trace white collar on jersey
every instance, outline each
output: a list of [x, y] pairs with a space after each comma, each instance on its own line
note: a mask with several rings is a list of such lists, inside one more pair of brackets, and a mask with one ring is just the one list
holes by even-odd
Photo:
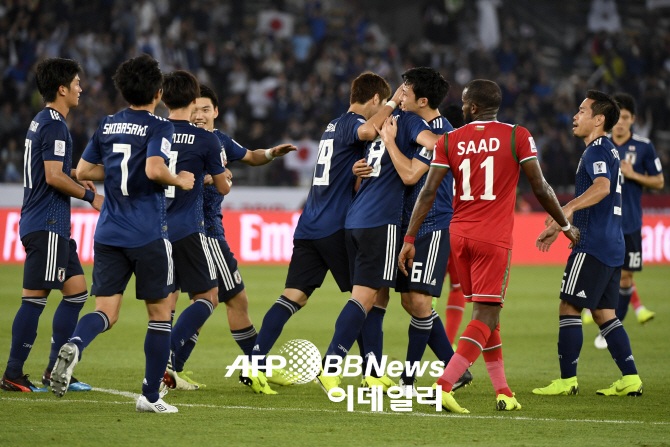
[[484, 123], [499, 122], [497, 121], [499, 120], [492, 120], [488, 121], [473, 121], [467, 124]]

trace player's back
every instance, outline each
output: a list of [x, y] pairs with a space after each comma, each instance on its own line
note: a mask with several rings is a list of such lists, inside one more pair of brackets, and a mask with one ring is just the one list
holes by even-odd
[[[525, 128], [495, 121], [475, 121], [447, 134], [445, 138], [448, 149], [448, 164], [454, 176], [455, 192], [453, 201], [454, 213], [450, 228], [451, 234], [492, 244], [511, 249], [516, 191], [520, 170], [520, 164], [536, 158], [535, 144], [530, 134]], [[433, 165], [440, 165], [440, 160], [434, 160]]]
[[[448, 228], [453, 214], [452, 199], [453, 201], [453, 175], [450, 170], [438, 188], [434, 202], [419, 230], [416, 237], [420, 237], [430, 232], [442, 230]], [[407, 186], [405, 192], [402, 219], [403, 230], [407, 227], [411, 218], [412, 212], [421, 190], [425, 184], [428, 175], [427, 171], [419, 180], [416, 184]], [[438, 116], [428, 123], [433, 133], [437, 135], [441, 135], [454, 130], [448, 120], [442, 116]], [[415, 152], [414, 158], [429, 165], [433, 157], [433, 152], [427, 148], [421, 148]]]
[[104, 165], [105, 173], [105, 198], [96, 230], [95, 240], [100, 243], [113, 246], [129, 248], [139, 247], [159, 238], [167, 238], [166, 228], [164, 187], [148, 178], [146, 174], [146, 159], [150, 156], [159, 156], [166, 158], [169, 153], [174, 126], [166, 120], [146, 111], [126, 109], [113, 115], [105, 117], [85, 150], [83, 158], [90, 163]]
[[174, 242], [196, 232], [205, 233], [203, 202], [204, 177], [206, 173], [217, 175], [223, 172], [223, 157], [219, 140], [213, 133], [198, 127], [188, 121], [182, 120], [169, 120], [174, 126], [174, 133], [170, 155], [169, 169], [174, 173], [185, 171], [192, 172], [196, 180], [193, 189], [186, 191], [170, 186], [165, 191], [165, 195], [168, 200], [167, 216], [169, 240]]
[[362, 158], [364, 153], [365, 142], [360, 140], [357, 135], [358, 128], [367, 121], [362, 116], [352, 112], [348, 112], [330, 123], [323, 134], [319, 146], [319, 153], [309, 194], [294, 234], [294, 239], [318, 239], [326, 237], [344, 228], [345, 220], [349, 206], [354, 195], [354, 187], [356, 179], [352, 172], [352, 167], [356, 161]]
[[[633, 134], [630, 139], [621, 145], [615, 145], [618, 151], [620, 160], [626, 160], [630, 162], [634, 171], [640, 174], [647, 174], [652, 176], [662, 173], [662, 167], [653, 145], [649, 139]], [[623, 234], [629, 234], [639, 230], [642, 226], [642, 211], [641, 200], [643, 189], [642, 185], [635, 181], [622, 178], [622, 208], [623, 210], [622, 221]]]
[[30, 125], [26, 136], [24, 158], [24, 194], [20, 224], [20, 238], [34, 231], [49, 231], [54, 232], [69, 240], [71, 230], [70, 215], [70, 197], [47, 184], [44, 161], [61, 161], [63, 165], [63, 172], [70, 176], [72, 164], [72, 140], [64, 118], [59, 112], [50, 108], [45, 108], [36, 115]]
[[610, 180], [610, 193], [596, 204], [574, 212], [573, 223], [580, 231], [580, 241], [573, 249], [574, 253], [584, 252], [593, 256], [606, 265], [616, 267], [623, 265], [625, 254], [625, 246], [622, 228], [622, 195], [619, 153], [613, 143], [606, 137], [600, 137], [589, 144], [582, 155], [577, 170], [575, 186], [575, 197], [581, 196], [594, 182], [595, 178], [602, 176]]
[[[379, 136], [374, 140], [366, 145], [366, 162], [373, 170], [369, 178], [364, 178], [347, 214], [346, 223], [346, 229], [371, 228], [389, 224], [399, 224], [402, 211], [405, 186], [397, 171], [383, 142]], [[411, 159], [417, 150], [421, 149], [421, 145], [416, 142], [417, 137], [423, 130], [431, 130], [425, 120], [413, 113], [396, 110], [393, 115], [398, 127], [395, 141], [398, 148], [403, 155]]]

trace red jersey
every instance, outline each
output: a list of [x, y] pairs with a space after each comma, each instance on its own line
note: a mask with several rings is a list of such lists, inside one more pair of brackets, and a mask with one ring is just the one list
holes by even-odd
[[436, 144], [431, 166], [450, 168], [453, 172], [455, 191], [453, 201], [454, 212], [449, 233], [463, 237], [511, 249], [513, 244], [512, 237], [516, 192], [520, 171], [520, 164], [537, 158], [537, 151], [533, 138], [525, 128], [495, 121], [475, 121], [441, 137]]

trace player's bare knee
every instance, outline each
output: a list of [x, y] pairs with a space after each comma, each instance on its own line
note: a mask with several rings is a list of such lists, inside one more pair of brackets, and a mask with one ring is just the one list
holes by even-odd
[[304, 291], [298, 289], [292, 288], [286, 288], [283, 292], [283, 296], [302, 307], [303, 307], [307, 304], [309, 297]]
[[591, 311], [593, 316], [594, 322], [600, 326], [605, 323], [615, 318], [616, 318], [616, 313], [614, 309], [595, 309]]
[[432, 314], [432, 297], [428, 295], [423, 294], [414, 292], [410, 292], [411, 302], [412, 315], [418, 318], [426, 318]]
[[573, 304], [563, 300], [561, 300], [559, 307], [559, 315], [564, 316], [562, 315], [567, 315], [580, 316], [583, 309], [578, 307]]
[[401, 304], [408, 314], [412, 315], [413, 310], [412, 307], [412, 302], [408, 293], [402, 293], [401, 296]]
[[233, 297], [225, 302], [226, 307], [228, 311], [240, 312], [244, 312], [244, 313], [248, 312], [248, 299], [245, 290], [243, 290]]
[[632, 271], [622, 270], [620, 282], [620, 288], [625, 289], [627, 289], [633, 286], [633, 273]]
[[389, 293], [389, 289], [388, 287], [384, 287], [379, 289], [377, 293], [376, 298], [374, 305], [385, 309], [388, 305], [389, 300], [390, 298]]
[[488, 326], [493, 333], [499, 322], [499, 316], [501, 308], [499, 303], [494, 303], [476, 302], [473, 306], [473, 319], [480, 321]]

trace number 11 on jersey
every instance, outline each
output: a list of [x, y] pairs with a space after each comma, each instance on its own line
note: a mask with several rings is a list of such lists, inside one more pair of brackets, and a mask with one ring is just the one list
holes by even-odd
[[[479, 166], [485, 170], [485, 187], [484, 194], [480, 196], [481, 200], [495, 200], [497, 196], [493, 194], [494, 172], [494, 156], [488, 156], [483, 163]], [[471, 193], [471, 186], [470, 182], [471, 172], [470, 159], [464, 159], [458, 168], [462, 173], [462, 181], [463, 195], [460, 196], [460, 200], [466, 201], [475, 200]]]

